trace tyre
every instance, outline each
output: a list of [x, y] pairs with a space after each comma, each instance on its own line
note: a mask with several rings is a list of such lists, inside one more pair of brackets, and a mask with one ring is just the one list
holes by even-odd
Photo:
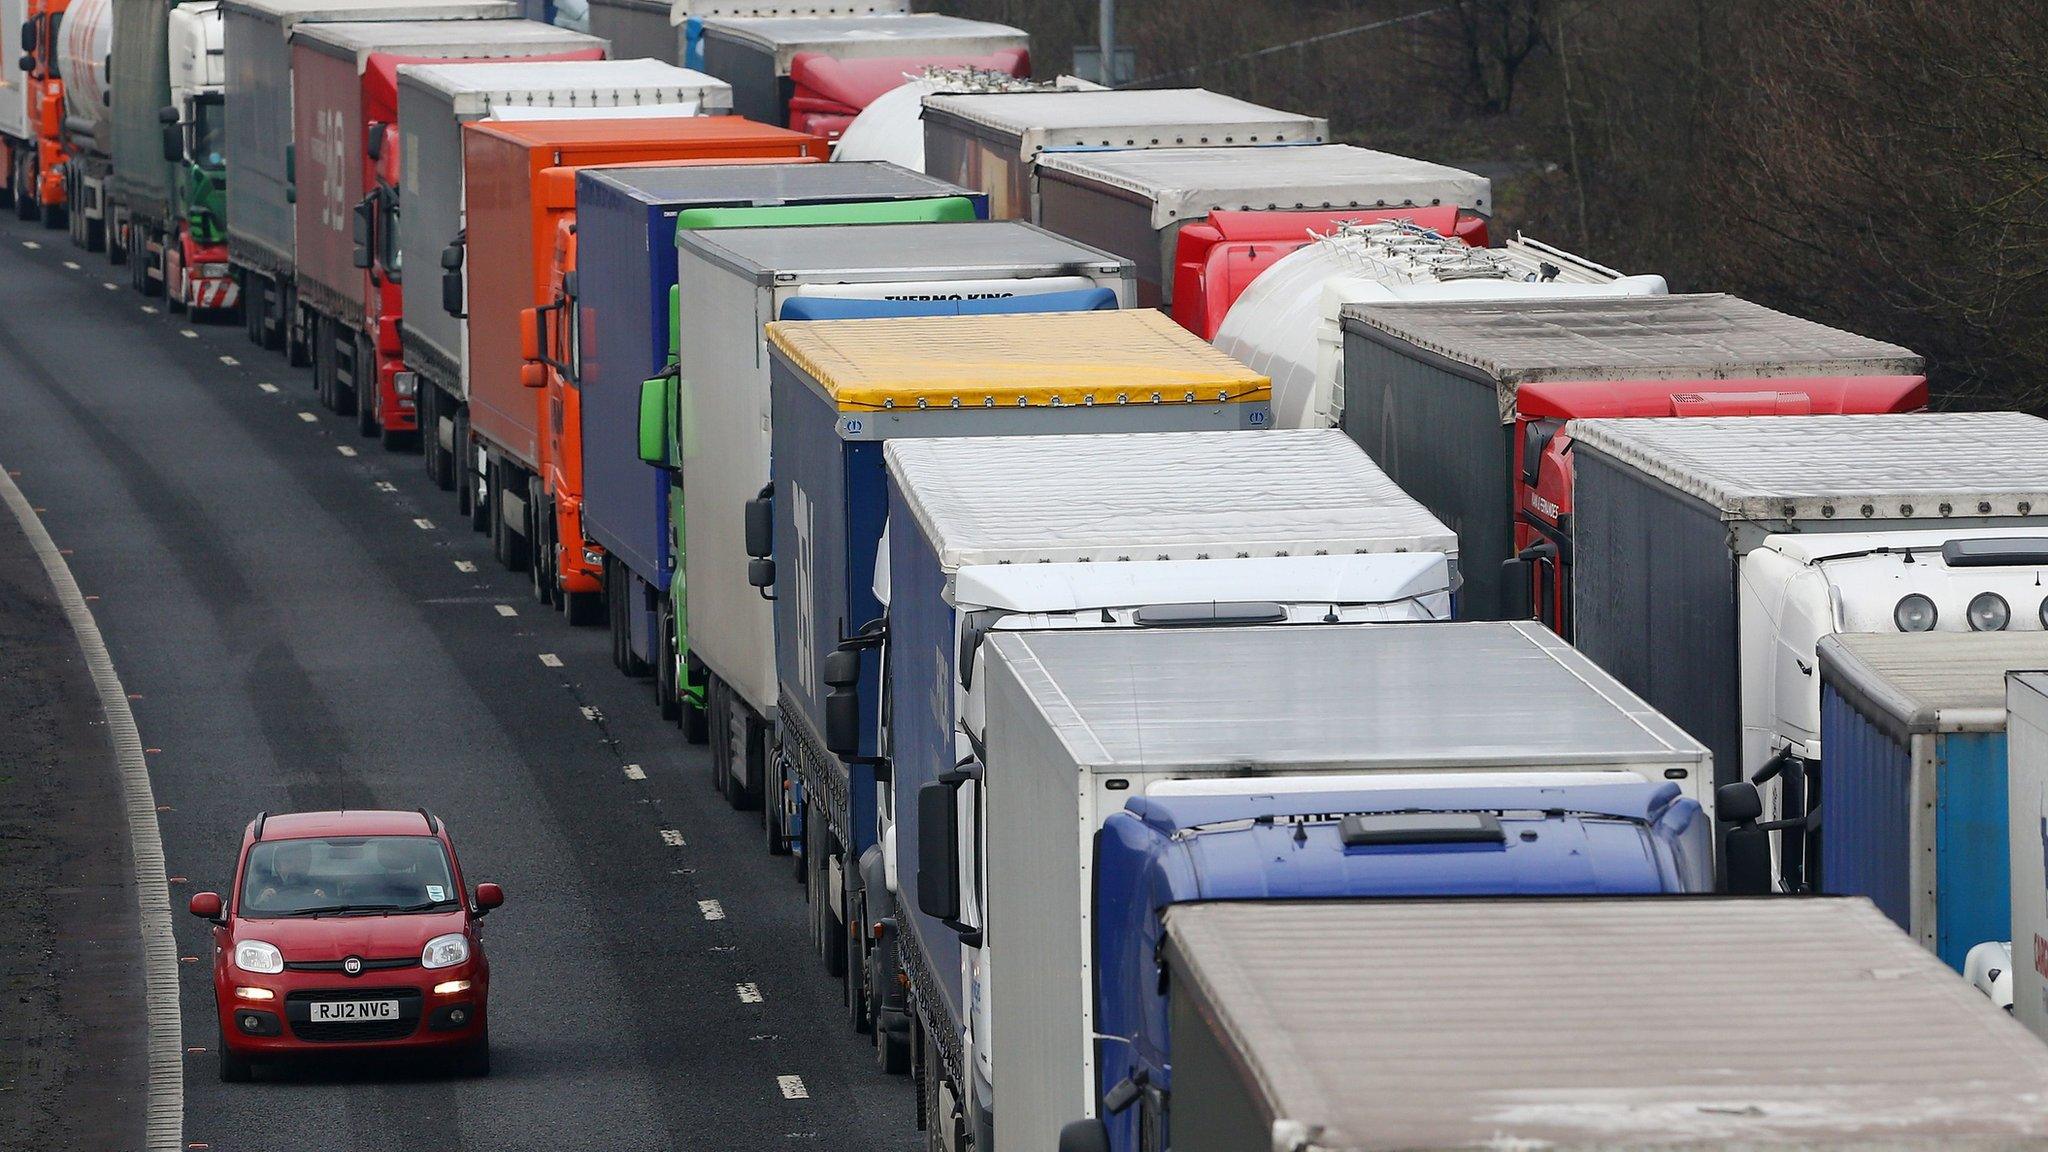
[[218, 1057], [218, 1072], [220, 1081], [224, 1083], [248, 1083], [252, 1078], [253, 1070], [252, 1063], [247, 1059], [234, 1054], [225, 1044], [224, 1035], [217, 1031]]
[[781, 784], [779, 762], [771, 762], [772, 779], [764, 780], [764, 802], [762, 806], [762, 822], [765, 848], [769, 856], [789, 856], [791, 851], [787, 838], [784, 817], [786, 793]]
[[355, 352], [351, 375], [350, 393], [357, 416], [357, 431], [364, 437], [377, 437], [381, 431], [381, 391], [374, 350], [361, 335], [357, 334], [353, 340]]
[[701, 745], [708, 742], [709, 734], [709, 726], [704, 709], [684, 697], [678, 704], [678, 722], [687, 743]]
[[843, 928], [840, 934], [843, 952], [842, 965], [847, 977], [845, 981], [845, 1005], [850, 1026], [860, 1035], [873, 1033], [872, 1004], [870, 996], [870, 969], [866, 954], [865, 916], [859, 896], [849, 890], [847, 897], [847, 910], [841, 921]]
[[929, 1037], [925, 1036], [921, 1047], [923, 1051], [920, 1100], [926, 1152], [947, 1152], [949, 1145], [947, 1138], [952, 1121], [950, 1116], [942, 1114], [940, 1104], [940, 1084], [944, 1074], [937, 1060], [937, 1052]]
[[666, 721], [679, 721], [683, 712], [678, 671], [678, 661], [674, 638], [671, 602], [664, 596], [657, 617], [655, 644], [656, 656], [654, 663], [657, 705], [662, 719]]
[[[730, 723], [723, 684], [713, 678], [707, 686], [707, 717], [712, 730], [723, 733], [729, 729]], [[710, 742], [711, 784], [714, 791], [722, 795], [726, 791], [731, 743], [729, 737]]]
[[727, 730], [730, 743], [728, 772], [725, 783], [725, 792], [729, 805], [737, 811], [751, 810], [761, 793], [763, 750], [765, 735], [764, 726], [755, 719], [744, 704], [733, 700], [729, 691], [727, 709], [731, 719]]
[[431, 482], [438, 488], [445, 491], [452, 489], [449, 455], [440, 447], [438, 431], [438, 410], [439, 390], [421, 380], [416, 393], [416, 415], [424, 469]]

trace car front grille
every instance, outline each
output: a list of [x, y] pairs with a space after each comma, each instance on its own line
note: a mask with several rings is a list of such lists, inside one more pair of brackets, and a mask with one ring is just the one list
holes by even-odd
[[[422, 1012], [423, 995], [417, 988], [356, 988], [291, 991], [286, 998], [286, 1014], [295, 1038], [311, 1042], [370, 1042], [396, 1040], [412, 1035], [418, 1028]], [[315, 1001], [330, 1002], [340, 1000], [397, 1000], [400, 1017], [393, 1021], [341, 1022], [312, 1022], [310, 1005]]]
[[[362, 959], [361, 971], [365, 972], [407, 969], [418, 966], [420, 961], [418, 956], [376, 959]], [[286, 961], [285, 966], [289, 971], [345, 972], [345, 960], [329, 960], [325, 961]]]

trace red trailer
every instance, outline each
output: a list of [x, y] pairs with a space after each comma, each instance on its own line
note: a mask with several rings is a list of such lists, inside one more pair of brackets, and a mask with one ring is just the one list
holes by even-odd
[[881, 95], [934, 68], [969, 68], [1027, 79], [1030, 74], [1030, 56], [1025, 48], [1010, 48], [983, 55], [899, 56], [845, 59], [827, 52], [802, 52], [794, 56], [789, 69], [793, 92], [788, 103], [788, 127], [836, 141], [856, 116]]
[[1171, 318], [1205, 340], [1212, 340], [1233, 303], [1258, 275], [1271, 265], [1342, 223], [1405, 220], [1482, 249], [1489, 244], [1486, 216], [1467, 209], [1445, 206], [1380, 210], [1286, 211], [1216, 211], [1181, 228], [1176, 245]]

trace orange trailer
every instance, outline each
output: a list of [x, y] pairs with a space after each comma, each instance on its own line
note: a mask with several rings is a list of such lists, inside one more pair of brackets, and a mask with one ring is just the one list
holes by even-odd
[[580, 167], [657, 160], [736, 160], [827, 155], [827, 142], [814, 136], [726, 116], [470, 122], [463, 126], [468, 241], [469, 444], [461, 446], [468, 482], [479, 486], [484, 498], [472, 522], [491, 533], [498, 559], [516, 571], [527, 568], [545, 495], [549, 417], [545, 370], [522, 359], [521, 312], [553, 301], [552, 277], [559, 221], [574, 210], [574, 171]]

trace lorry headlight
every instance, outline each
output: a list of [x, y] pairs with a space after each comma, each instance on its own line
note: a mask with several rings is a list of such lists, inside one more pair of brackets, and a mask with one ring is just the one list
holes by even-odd
[[1896, 604], [1893, 616], [1896, 627], [1902, 632], [1926, 632], [1934, 629], [1939, 618], [1935, 603], [1926, 595], [1914, 593], [1904, 597]]
[[2009, 605], [2003, 597], [1993, 592], [1983, 592], [1973, 598], [1967, 607], [1966, 617], [1971, 629], [1977, 631], [1997, 631], [2005, 629], [2010, 619]]

